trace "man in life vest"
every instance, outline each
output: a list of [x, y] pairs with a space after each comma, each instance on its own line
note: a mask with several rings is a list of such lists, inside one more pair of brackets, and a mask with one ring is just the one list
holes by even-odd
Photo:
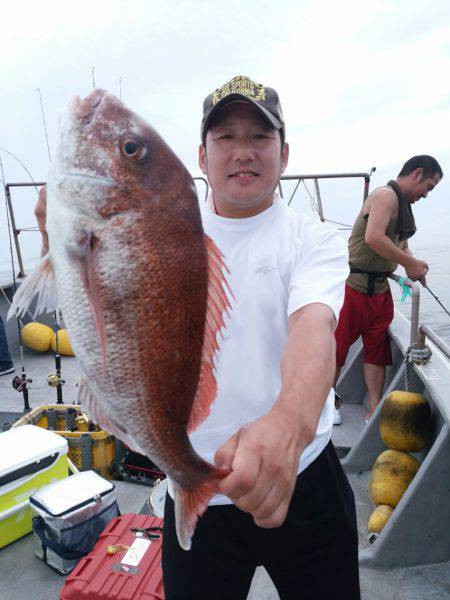
[[[388, 328], [393, 318], [394, 308], [387, 276], [395, 271], [400, 263], [409, 278], [424, 283], [428, 268], [427, 262], [414, 257], [408, 247], [408, 239], [417, 231], [411, 205], [428, 195], [444, 176], [441, 167], [433, 157], [427, 155], [413, 156], [405, 163], [396, 179], [389, 181], [385, 187], [378, 188], [368, 195], [356, 220], [348, 243], [350, 274], [346, 282], [344, 304], [341, 310], [335, 335], [337, 343], [337, 370], [335, 384], [345, 361], [350, 347], [361, 335], [363, 344], [364, 374], [368, 392], [369, 408], [367, 419], [371, 416], [381, 399], [385, 380], [385, 368], [392, 363]], [[339, 411], [340, 398], [336, 394], [335, 424], [340, 424], [341, 418]]]

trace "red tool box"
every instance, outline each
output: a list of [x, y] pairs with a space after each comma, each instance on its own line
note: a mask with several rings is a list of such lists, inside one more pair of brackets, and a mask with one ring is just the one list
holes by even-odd
[[164, 600], [164, 593], [161, 564], [162, 528], [162, 519], [145, 515], [127, 514], [113, 519], [101, 534], [92, 552], [82, 559], [66, 580], [65, 584], [60, 593], [60, 600]]

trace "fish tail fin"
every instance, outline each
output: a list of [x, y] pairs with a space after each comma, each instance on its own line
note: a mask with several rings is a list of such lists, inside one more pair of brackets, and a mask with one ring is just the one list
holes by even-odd
[[34, 313], [34, 316], [43, 312], [49, 312], [56, 309], [56, 285], [53, 266], [48, 253], [42, 259], [39, 264], [25, 279], [15, 294], [10, 308], [7, 317], [9, 319], [15, 316], [22, 317], [28, 310], [35, 297], [37, 296], [37, 300]]
[[206, 511], [209, 502], [212, 497], [217, 491], [217, 483], [230, 471], [215, 469], [215, 476], [210, 478], [198, 487], [192, 490], [185, 490], [173, 482], [176, 533], [181, 547], [185, 550], [191, 549], [191, 540], [195, 530], [198, 519]]
[[208, 278], [207, 303], [205, 325], [199, 382], [188, 425], [188, 432], [195, 430], [209, 415], [211, 405], [217, 394], [217, 385], [214, 373], [214, 358], [219, 346], [217, 339], [217, 335], [224, 325], [224, 313], [229, 314], [230, 304], [229, 295], [233, 299], [224, 271], [228, 271], [222, 254], [212, 239], [205, 235], [205, 243], [208, 260]]

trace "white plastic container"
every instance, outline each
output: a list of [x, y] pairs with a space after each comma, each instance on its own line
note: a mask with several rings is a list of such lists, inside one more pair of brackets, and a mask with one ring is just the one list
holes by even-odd
[[67, 457], [68, 445], [65, 439], [54, 433], [33, 425], [25, 425], [22, 427], [16, 428], [0, 433], [0, 548], [10, 543], [32, 531], [32, 515], [29, 503], [29, 497], [38, 489], [54, 481], [58, 481], [68, 476], [68, 468]]

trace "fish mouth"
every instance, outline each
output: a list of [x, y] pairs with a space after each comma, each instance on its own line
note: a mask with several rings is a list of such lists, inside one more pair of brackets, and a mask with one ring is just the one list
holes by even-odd
[[88, 181], [92, 181], [94, 183], [99, 183], [103, 185], [108, 185], [113, 186], [117, 183], [113, 180], [105, 177], [93, 175], [91, 173], [75, 172], [65, 172], [59, 174], [59, 178], [79, 179]]
[[69, 113], [73, 120], [82, 124], [87, 124], [92, 120], [100, 104], [107, 93], [105, 90], [96, 89], [85, 98], [81, 99], [78, 95], [73, 97], [69, 104]]

